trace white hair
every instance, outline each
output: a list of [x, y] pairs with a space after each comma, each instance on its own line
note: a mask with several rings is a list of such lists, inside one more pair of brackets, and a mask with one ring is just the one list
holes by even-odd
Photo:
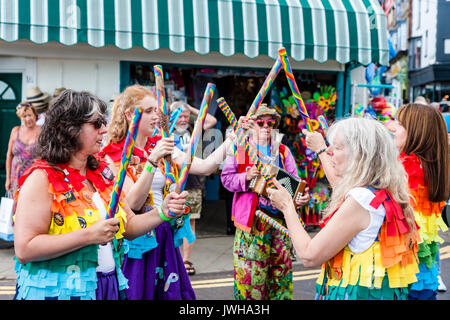
[[172, 112], [181, 107], [182, 108], [182, 112], [186, 111], [190, 111], [189, 106], [186, 102], [182, 101], [174, 101], [170, 106], [170, 111]]
[[339, 207], [349, 190], [356, 187], [372, 187], [376, 189], [385, 189], [390, 192], [395, 201], [401, 205], [411, 224], [414, 220], [412, 210], [409, 204], [409, 200], [407, 176], [403, 166], [398, 158], [399, 153], [391, 136], [385, 126], [373, 119], [361, 118], [348, 118], [337, 122], [331, 126], [328, 132], [328, 139], [333, 146], [336, 137], [338, 134], [342, 141], [349, 149], [349, 156], [347, 165], [338, 182], [333, 189], [332, 195], [327, 207], [326, 213], [329, 214]]

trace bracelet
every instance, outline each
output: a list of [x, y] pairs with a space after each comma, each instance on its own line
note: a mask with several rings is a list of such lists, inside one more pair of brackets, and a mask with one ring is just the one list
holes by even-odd
[[327, 150], [327, 147], [325, 147], [321, 149], [317, 152], [317, 155], [319, 155]]
[[151, 160], [150, 159], [149, 157], [147, 160], [154, 168], [157, 168], [158, 166], [156, 163]]
[[145, 167], [143, 168], [146, 170], [150, 173], [152, 173], [155, 168], [153, 165], [153, 164], [146, 163]]
[[160, 218], [165, 221], [170, 221], [171, 219], [165, 216], [162, 210], [162, 209], [161, 205], [157, 207], [159, 214]]

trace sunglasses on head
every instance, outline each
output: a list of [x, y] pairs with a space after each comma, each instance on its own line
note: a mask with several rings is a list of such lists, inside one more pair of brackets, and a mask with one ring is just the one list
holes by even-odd
[[18, 110], [24, 107], [30, 107], [32, 106], [31, 103], [20, 103], [16, 108], [16, 110]]
[[103, 126], [102, 125], [106, 126], [107, 124], [107, 122], [105, 118], [101, 117], [98, 118], [94, 120], [89, 122], [90, 123], [94, 126], [95, 129], [99, 129]]
[[273, 128], [276, 124], [276, 120], [272, 119], [265, 120], [261, 119], [257, 119], [259, 120], [256, 120], [256, 124], [260, 127], [263, 128], [265, 123], [266, 125], [267, 123], [268, 127]]

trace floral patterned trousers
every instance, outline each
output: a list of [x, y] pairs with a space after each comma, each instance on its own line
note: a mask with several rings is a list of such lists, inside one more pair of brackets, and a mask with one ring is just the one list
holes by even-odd
[[236, 300], [291, 300], [293, 292], [292, 271], [292, 261], [290, 255], [292, 244], [290, 239], [283, 236], [282, 233], [276, 230], [269, 225], [255, 218], [251, 234], [236, 228], [233, 251], [234, 273], [234, 295]]

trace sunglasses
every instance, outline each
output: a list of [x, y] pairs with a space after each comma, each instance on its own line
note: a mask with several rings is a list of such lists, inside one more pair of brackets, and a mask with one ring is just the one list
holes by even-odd
[[260, 127], [263, 128], [265, 123], [266, 125], [267, 123], [268, 127], [273, 128], [276, 124], [276, 120], [272, 119], [265, 120], [261, 119], [257, 119], [259, 120], [256, 120], [256, 124]]
[[106, 126], [107, 124], [107, 122], [105, 118], [101, 117], [99, 118], [98, 118], [94, 120], [89, 122], [90, 123], [94, 126], [94, 128], [98, 130], [99, 129], [103, 126], [102, 125]]
[[30, 103], [23, 103], [19, 104], [16, 108], [16, 110], [19, 110], [24, 107], [30, 107], [33, 105]]

